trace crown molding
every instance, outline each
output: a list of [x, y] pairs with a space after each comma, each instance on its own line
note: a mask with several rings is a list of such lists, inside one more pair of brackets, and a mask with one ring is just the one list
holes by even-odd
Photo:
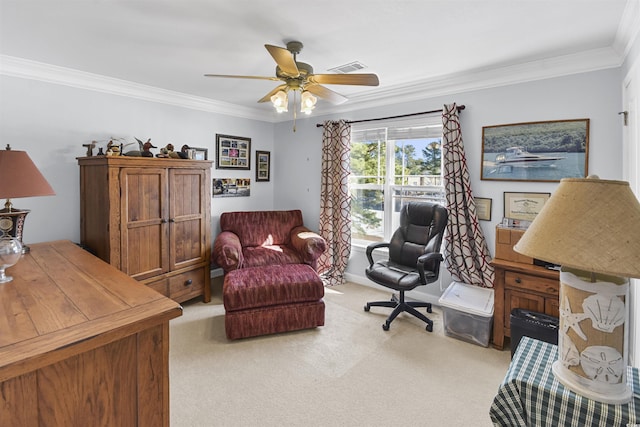
[[608, 47], [584, 52], [528, 62], [521, 64], [474, 70], [462, 73], [447, 75], [370, 91], [364, 94], [350, 97], [349, 102], [342, 105], [328, 108], [316, 109], [320, 113], [331, 114], [401, 103], [477, 90], [480, 90], [558, 77], [611, 68], [620, 67], [624, 58], [612, 48]]
[[[334, 114], [407, 102], [470, 91], [479, 90], [617, 67], [621, 66], [624, 57], [614, 46], [540, 60], [520, 64], [474, 70], [462, 73], [440, 76], [413, 82], [370, 90], [363, 94], [350, 97], [349, 102], [338, 106], [328, 104], [316, 107], [315, 115]], [[81, 71], [0, 54], [0, 74], [15, 77], [36, 80], [176, 106], [202, 111], [269, 122], [286, 122], [292, 119], [271, 112], [191, 95]], [[625, 25], [626, 30], [619, 29], [620, 39], [630, 36], [633, 32], [637, 33], [636, 27]]]
[[627, 0], [618, 28], [613, 45], [613, 48], [624, 57], [626, 57], [630, 50], [640, 31], [640, 3], [636, 0]]
[[250, 119], [265, 121], [273, 121], [271, 115], [263, 111], [211, 99], [168, 90], [124, 80], [34, 61], [6, 55], [0, 55], [0, 74], [8, 76], [53, 83], [78, 88], [165, 104], [202, 111]]

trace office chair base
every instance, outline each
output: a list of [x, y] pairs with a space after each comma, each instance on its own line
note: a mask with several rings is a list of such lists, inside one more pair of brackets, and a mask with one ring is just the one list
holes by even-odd
[[382, 307], [395, 308], [382, 326], [383, 330], [388, 331], [391, 323], [401, 312], [406, 312], [418, 318], [426, 323], [426, 329], [429, 333], [433, 331], [433, 322], [426, 316], [417, 310], [416, 308], [426, 308], [427, 313], [432, 313], [432, 303], [415, 301], [409, 302], [405, 301], [403, 292], [401, 292], [399, 299], [394, 293], [390, 301], [380, 301], [367, 303], [364, 307], [364, 311], [369, 312], [371, 307]]

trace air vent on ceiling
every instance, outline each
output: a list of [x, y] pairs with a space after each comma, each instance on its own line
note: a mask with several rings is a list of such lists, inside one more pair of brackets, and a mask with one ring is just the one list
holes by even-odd
[[355, 61], [350, 63], [329, 69], [328, 71], [342, 74], [346, 74], [352, 72], [361, 70], [367, 67], [363, 64], [357, 61]]

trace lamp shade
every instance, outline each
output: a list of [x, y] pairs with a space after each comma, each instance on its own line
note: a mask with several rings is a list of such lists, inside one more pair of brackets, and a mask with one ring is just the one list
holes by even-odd
[[311, 114], [312, 111], [315, 107], [317, 100], [317, 98], [307, 91], [303, 91], [301, 95], [301, 112], [308, 114]]
[[624, 277], [640, 277], [640, 204], [631, 190], [628, 182], [590, 178], [580, 179], [566, 178], [561, 180], [560, 184], [514, 248], [518, 252], [531, 257], [568, 267], [594, 272]]
[[273, 105], [276, 109], [278, 113], [287, 112], [288, 110], [288, 96], [285, 90], [279, 90], [270, 98]]
[[9, 148], [5, 150], [0, 150], [0, 198], [6, 199], [28, 197], [54, 195], [54, 191], [47, 181], [29, 157], [25, 151], [17, 151]]

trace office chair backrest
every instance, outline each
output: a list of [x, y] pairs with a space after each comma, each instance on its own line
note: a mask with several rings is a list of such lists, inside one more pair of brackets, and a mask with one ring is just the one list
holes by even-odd
[[[439, 251], [447, 221], [448, 214], [446, 208], [436, 203], [424, 202], [409, 202], [403, 206], [400, 215], [400, 226], [394, 233], [391, 239], [389, 249], [389, 259], [394, 262], [415, 268], [418, 256], [428, 253]], [[425, 265], [425, 269], [433, 271], [435, 265]]]

